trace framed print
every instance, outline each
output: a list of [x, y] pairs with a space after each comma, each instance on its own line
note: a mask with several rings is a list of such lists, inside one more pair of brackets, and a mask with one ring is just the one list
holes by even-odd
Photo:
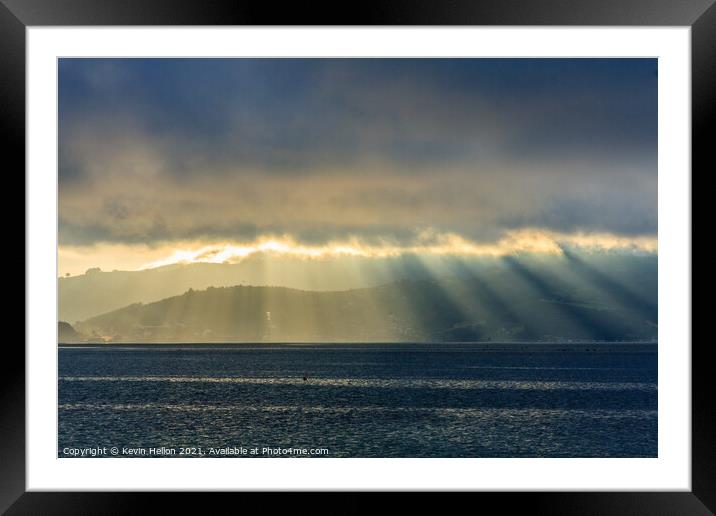
[[[26, 174], [26, 325], [24, 354], [17, 345], [7, 354], [3, 379], [2, 506], [10, 514], [71, 512], [78, 501], [91, 512], [103, 512], [141, 491], [477, 491], [505, 505], [553, 513], [712, 513], [713, 455], [708, 348], [691, 338], [691, 178], [694, 167], [704, 167], [712, 100], [715, 10], [710, 1], [631, 5], [630, 10], [586, 1], [563, 5], [457, 2], [450, 10], [426, 3], [357, 12], [353, 20], [310, 18], [307, 11], [267, 13], [240, 6], [153, 3], [136, 10], [126, 3], [88, 4], [3, 1], [3, 119], [9, 151]], [[351, 495], [349, 511], [365, 502]]]

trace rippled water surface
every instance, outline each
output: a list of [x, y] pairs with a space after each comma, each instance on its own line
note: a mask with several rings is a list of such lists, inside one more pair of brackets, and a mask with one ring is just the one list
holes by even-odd
[[208, 450], [239, 449], [251, 450], [278, 449], [323, 449], [322, 455], [333, 457], [652, 457], [657, 455], [657, 357], [655, 345], [557, 345], [406, 344], [256, 345], [179, 346], [175, 345], [68, 347], [59, 348], [59, 456], [77, 455], [77, 450], [117, 447], [119, 456], [127, 456], [122, 450], [189, 450], [209, 457]]

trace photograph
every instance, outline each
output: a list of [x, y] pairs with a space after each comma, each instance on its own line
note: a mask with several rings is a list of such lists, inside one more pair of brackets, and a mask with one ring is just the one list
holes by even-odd
[[[693, 217], [694, 180], [711, 170], [716, 82], [716, 0], [573, 0], [410, 2], [359, 5], [349, 12], [324, 7], [171, 0], [0, 0], [0, 122], [5, 160], [7, 200], [24, 196], [24, 235], [8, 238], [7, 256], [22, 255], [24, 323], [8, 318], [6, 326], [24, 329], [24, 345], [7, 341], [0, 377], [0, 514], [137, 514], [161, 503], [163, 511], [200, 512], [218, 500], [239, 507], [260, 498], [281, 512], [362, 514], [384, 505], [385, 493], [415, 494], [419, 511], [430, 511], [429, 494], [463, 494], [510, 512], [573, 516], [623, 515], [715, 515], [712, 346], [693, 335]], [[7, 230], [21, 230], [7, 217]]]
[[659, 458], [658, 291], [659, 59], [652, 57], [61, 57], [57, 58], [57, 458]]

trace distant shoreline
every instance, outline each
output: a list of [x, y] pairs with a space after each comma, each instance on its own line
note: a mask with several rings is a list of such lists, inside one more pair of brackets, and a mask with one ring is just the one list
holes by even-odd
[[301, 348], [315, 349], [317, 347], [352, 348], [383, 347], [398, 348], [410, 346], [414, 347], [447, 348], [470, 348], [476, 351], [592, 351], [640, 351], [656, 352], [658, 347], [658, 342], [648, 341], [593, 342], [569, 342], [568, 343], [550, 342], [430, 342], [300, 342], [293, 343], [285, 342], [250, 342], [178, 343], [167, 342], [159, 343], [59, 343], [57, 348], [74, 349], [91, 348], [114, 349], [129, 348], [138, 349], [161, 348], [179, 348], [190, 349], [207, 348], [254, 349], [258, 348], [273, 349], [288, 348], [292, 349]]

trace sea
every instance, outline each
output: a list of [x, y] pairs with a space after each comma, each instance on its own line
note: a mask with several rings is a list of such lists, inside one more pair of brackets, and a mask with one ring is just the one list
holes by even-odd
[[58, 350], [58, 457], [297, 458], [432, 457], [657, 457], [657, 344], [649, 343], [498, 344], [494, 343], [387, 344], [258, 344], [185, 344], [61, 345]]

